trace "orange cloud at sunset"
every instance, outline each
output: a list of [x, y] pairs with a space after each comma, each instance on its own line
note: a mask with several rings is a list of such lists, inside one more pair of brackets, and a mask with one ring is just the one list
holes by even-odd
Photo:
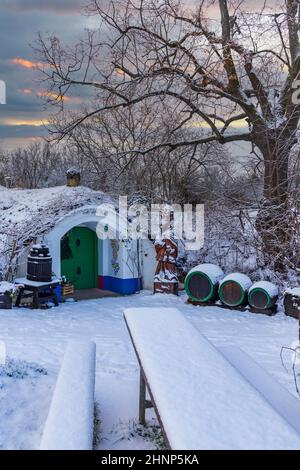
[[45, 125], [46, 125], [49, 123], [46, 119], [45, 121], [32, 119], [19, 119], [15, 118], [17, 119], [7, 119], [2, 121], [1, 124], [7, 125], [10, 126], [28, 126], [39, 127]]
[[115, 68], [114, 73], [114, 75], [119, 76], [125, 78], [129, 76], [124, 72], [124, 71], [119, 68]]
[[37, 94], [38, 97], [53, 99], [59, 101], [65, 101], [67, 102], [71, 100], [71, 98], [67, 96], [58, 95], [58, 94], [45, 91], [41, 91], [37, 92]]
[[41, 64], [37, 62], [33, 62], [29, 60], [21, 58], [14, 58], [9, 62], [14, 65], [18, 65], [24, 68], [30, 69], [34, 69], [40, 66], [41, 66]]

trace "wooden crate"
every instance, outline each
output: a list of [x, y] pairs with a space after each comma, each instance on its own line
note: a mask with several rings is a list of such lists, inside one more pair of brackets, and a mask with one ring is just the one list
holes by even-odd
[[70, 283], [66, 283], [68, 284], [63, 284], [62, 287], [62, 296], [65, 296], [74, 294], [74, 285]]
[[154, 282], [154, 293], [164, 293], [169, 294], [178, 295], [178, 282]]
[[299, 319], [300, 309], [300, 297], [297, 295], [289, 293], [286, 293], [284, 299], [284, 304], [285, 314], [288, 316], [293, 317], [297, 319]]
[[0, 294], [0, 309], [12, 309], [12, 297], [10, 295], [4, 294]]

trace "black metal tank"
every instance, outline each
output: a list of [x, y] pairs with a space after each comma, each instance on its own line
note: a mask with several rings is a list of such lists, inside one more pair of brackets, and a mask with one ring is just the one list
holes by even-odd
[[31, 249], [28, 257], [27, 270], [27, 279], [32, 281], [41, 282], [51, 282], [52, 278], [52, 258], [50, 254], [49, 249], [47, 245], [43, 243], [38, 245], [34, 245]]

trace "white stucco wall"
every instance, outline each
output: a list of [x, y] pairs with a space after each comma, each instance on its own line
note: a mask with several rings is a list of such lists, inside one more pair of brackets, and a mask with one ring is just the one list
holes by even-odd
[[140, 256], [142, 276], [142, 285], [143, 289], [153, 290], [153, 280], [155, 272], [157, 266], [156, 255], [154, 245], [151, 240], [141, 240], [140, 247]]

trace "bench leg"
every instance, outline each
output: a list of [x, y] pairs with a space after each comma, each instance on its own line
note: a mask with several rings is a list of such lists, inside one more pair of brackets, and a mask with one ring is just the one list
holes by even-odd
[[146, 401], [146, 384], [141, 370], [140, 373], [140, 385], [139, 404], [139, 422], [141, 425], [145, 425], [145, 421]]
[[34, 289], [33, 294], [33, 307], [31, 308], [35, 309], [39, 309], [40, 303], [39, 298], [39, 294], [38, 289]]

